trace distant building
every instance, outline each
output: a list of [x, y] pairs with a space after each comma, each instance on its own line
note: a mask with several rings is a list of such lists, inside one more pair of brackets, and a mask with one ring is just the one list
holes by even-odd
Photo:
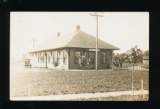
[[[59, 31], [56, 38], [50, 39], [42, 44], [42, 45], [34, 49], [36, 50], [29, 52], [30, 54], [31, 61], [32, 67], [39, 67], [54, 68], [53, 63], [55, 61], [56, 61], [60, 64], [56, 67], [58, 68], [71, 69], [79, 69], [81, 68], [79, 64], [79, 58], [80, 56], [84, 56], [88, 59], [90, 60], [90, 64], [85, 66], [84, 68], [86, 69], [90, 68], [91, 69], [95, 69], [96, 57], [96, 38], [85, 32], [80, 30], [80, 26], [77, 26], [75, 32], [62, 36], [61, 37]], [[112, 54], [113, 50], [119, 50], [119, 48], [112, 45], [106, 42], [99, 39], [98, 42], [98, 49], [99, 47], [98, 56], [98, 69], [104, 69], [111, 68], [111, 66]]]
[[144, 56], [143, 59], [143, 64], [149, 64], [149, 56]]

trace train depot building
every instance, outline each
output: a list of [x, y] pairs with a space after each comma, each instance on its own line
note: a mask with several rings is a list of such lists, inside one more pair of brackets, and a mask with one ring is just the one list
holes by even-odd
[[[57, 62], [58, 64], [59, 65], [55, 68], [57, 69], [59, 68], [59, 69], [63, 68], [64, 69], [81, 69], [81, 67], [79, 64], [79, 59], [81, 56], [88, 60], [89, 64], [86, 64], [84, 68], [85, 69], [95, 69], [96, 63], [96, 37], [93, 36], [81, 30], [80, 31], [80, 26], [76, 26], [76, 31], [75, 31], [72, 33], [67, 34], [63, 36], [60, 36], [60, 33], [58, 32], [56, 37], [45, 42], [40, 46], [29, 52], [30, 56], [30, 62], [33, 68], [34, 67], [35, 67], [53, 68], [54, 70], [55, 66], [54, 68], [53, 62]], [[98, 39], [98, 64], [97, 68], [100, 69], [107, 69], [111, 68], [112, 54], [113, 50], [119, 50], [119, 48], [106, 42], [102, 40]]]

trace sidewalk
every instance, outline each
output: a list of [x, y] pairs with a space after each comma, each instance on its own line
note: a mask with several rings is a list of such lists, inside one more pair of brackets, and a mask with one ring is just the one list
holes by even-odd
[[[90, 93], [78, 94], [74, 94], [58, 95], [53, 95], [43, 96], [39, 96], [23, 97], [11, 97], [10, 100], [13, 101], [26, 101], [24, 100], [30, 101], [34, 100], [35, 101], [45, 101], [43, 100], [47, 101], [60, 100], [60, 101], [65, 100], [76, 100], [82, 98], [91, 98], [104, 97], [108, 97], [113, 96], [111, 97], [116, 96], [127, 95], [131, 95], [133, 94], [132, 91], [121, 91], [119, 92], [114, 92], [98, 93]], [[148, 90], [142, 90], [144, 91], [138, 90], [140, 91], [134, 91], [134, 95], [140, 95], [145, 94], [143, 95], [148, 94]]]
[[[94, 69], [83, 69], [85, 70], [77, 69], [70, 69], [66, 70], [63, 71], [97, 71]], [[113, 71], [113, 69], [98, 69], [98, 71]]]

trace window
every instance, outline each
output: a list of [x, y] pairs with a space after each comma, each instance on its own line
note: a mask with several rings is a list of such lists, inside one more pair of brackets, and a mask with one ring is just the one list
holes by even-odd
[[41, 57], [41, 62], [44, 63], [44, 57]]
[[53, 61], [52, 63], [54, 63], [55, 59], [54, 56], [54, 52], [52, 53]]
[[50, 63], [50, 57], [48, 57], [48, 63]]
[[38, 54], [38, 62], [39, 64], [41, 57], [40, 59], [40, 54]]
[[39, 54], [38, 56], [38, 63], [39, 61]]
[[100, 57], [101, 59], [101, 63], [104, 64], [106, 63], [106, 53], [105, 52], [101, 52], [101, 57]]
[[57, 63], [59, 63], [59, 58], [57, 58]]
[[75, 52], [75, 58], [74, 56], [75, 60], [75, 64], [79, 64], [79, 62], [80, 52]]
[[60, 52], [57, 52], [57, 63], [59, 63]]
[[63, 52], [63, 64], [66, 64], [66, 52]]
[[95, 62], [95, 52], [91, 51], [89, 51], [88, 58], [90, 62], [90, 64], [94, 64]]
[[44, 60], [45, 54], [43, 54], [42, 61], [43, 64], [44, 62]]
[[50, 56], [52, 56], [52, 50], [50, 53]]

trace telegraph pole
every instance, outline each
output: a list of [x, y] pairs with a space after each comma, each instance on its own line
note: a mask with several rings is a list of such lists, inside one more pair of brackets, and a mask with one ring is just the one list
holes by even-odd
[[98, 15], [98, 13], [96, 11], [95, 14], [90, 14], [91, 16], [95, 16], [96, 18], [97, 26], [96, 27], [97, 33], [96, 37], [97, 35], [96, 40], [96, 72], [98, 69], [97, 70], [98, 62], [98, 17], [105, 17], [101, 15]]
[[35, 41], [39, 40], [36, 38], [31, 38], [31, 41], [33, 41], [33, 50], [34, 48]]

